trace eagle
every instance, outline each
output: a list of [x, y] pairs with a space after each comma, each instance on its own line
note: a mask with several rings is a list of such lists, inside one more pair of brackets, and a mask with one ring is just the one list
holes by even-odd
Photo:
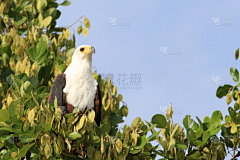
[[72, 113], [75, 108], [78, 108], [78, 111], [83, 113], [89, 109], [94, 109], [95, 113], [95, 121], [98, 126], [100, 126], [101, 118], [101, 105], [102, 107], [101, 98], [101, 92], [97, 81], [93, 78], [91, 69], [92, 67], [92, 54], [95, 53], [95, 47], [88, 45], [82, 45], [77, 47], [72, 55], [72, 59], [70, 64], [65, 71], [65, 72], [58, 75], [51, 88], [50, 93], [48, 100], [49, 103], [54, 103], [55, 97], [57, 97], [57, 103], [64, 113]]

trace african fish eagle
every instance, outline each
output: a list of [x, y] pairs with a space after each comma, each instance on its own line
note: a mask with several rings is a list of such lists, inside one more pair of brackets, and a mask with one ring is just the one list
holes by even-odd
[[50, 91], [50, 95], [48, 98], [48, 103], [53, 103], [56, 96], [58, 105], [59, 106], [64, 106], [66, 113], [73, 113], [74, 108], [78, 108], [80, 112], [84, 112], [88, 109], [94, 109], [96, 114], [95, 120], [98, 126], [100, 125], [101, 117], [101, 92], [98, 85], [97, 81], [93, 78], [91, 69], [92, 65], [92, 55], [95, 51], [94, 47], [88, 45], [84, 45], [77, 47], [73, 54], [71, 63], [67, 68], [64, 73], [58, 75]]

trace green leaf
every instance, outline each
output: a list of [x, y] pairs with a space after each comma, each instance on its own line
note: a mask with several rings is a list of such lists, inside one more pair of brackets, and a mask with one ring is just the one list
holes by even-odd
[[171, 137], [173, 137], [179, 126], [179, 124], [177, 124], [173, 130], [171, 134]]
[[6, 109], [1, 109], [0, 112], [0, 122], [6, 122], [4, 121], [10, 122], [11, 121], [9, 113], [10, 112]]
[[145, 135], [144, 135], [140, 137], [138, 137], [137, 144], [134, 148], [137, 149], [143, 148], [147, 142], [147, 139]]
[[160, 134], [161, 130], [153, 134], [147, 138], [147, 141], [151, 141], [155, 140], [158, 136]]
[[190, 128], [189, 128], [187, 132], [187, 140], [189, 140], [189, 141], [194, 138], [195, 138], [195, 134], [193, 130]]
[[111, 114], [109, 120], [110, 124], [113, 126], [114, 126], [120, 123], [124, 122], [124, 119], [123, 121], [121, 116], [114, 115], [116, 114]]
[[240, 109], [240, 105], [237, 103], [234, 104], [234, 109], [237, 110], [239, 110]]
[[205, 144], [206, 143], [211, 135], [212, 134], [208, 131], [204, 131], [202, 136], [202, 140]]
[[76, 140], [74, 139], [80, 138], [83, 136], [77, 132], [73, 132], [67, 135], [67, 136], [69, 140]]
[[80, 25], [77, 30], [77, 32], [78, 34], [82, 33], [83, 30], [82, 25]]
[[184, 119], [183, 120], [183, 124], [186, 129], [187, 130], [188, 130], [190, 126], [193, 121], [190, 117], [190, 115], [186, 115]]
[[24, 23], [27, 19], [27, 17], [23, 17], [22, 19], [17, 21], [15, 24], [18, 26]]
[[157, 114], [153, 116], [152, 119], [151, 123], [153, 124], [157, 124], [157, 126], [155, 127], [160, 128], [165, 128], [166, 126], [166, 122], [167, 124], [166, 120], [165, 116], [164, 116], [161, 114]]
[[217, 90], [216, 95], [218, 98], [222, 98], [222, 97], [226, 96], [230, 88], [234, 87], [230, 85], [225, 85], [223, 86], [219, 86]]
[[38, 59], [40, 57], [46, 52], [48, 44], [48, 37], [46, 35], [42, 35], [40, 40], [36, 47], [37, 55]]
[[194, 131], [198, 131], [199, 130], [199, 126], [194, 120], [192, 127], [191, 127]]
[[[144, 132], [145, 133], [146, 133], [151, 130], [155, 128], [157, 125], [158, 124], [153, 124], [152, 126], [151, 124], [147, 130], [143, 130]], [[149, 123], [148, 124], [149, 126]], [[146, 125], [145, 124], [145, 126], [146, 126]], [[143, 129], [143, 128], [142, 127], [142, 129]]]
[[196, 132], [195, 131], [196, 138], [197, 138], [201, 137], [204, 130], [201, 128]]
[[41, 68], [38, 74], [38, 79], [39, 83], [43, 81], [41, 80], [44, 79], [43, 83], [41, 84], [44, 86], [48, 86], [48, 82], [52, 77], [53, 76], [51, 72], [52, 68], [52, 64], [49, 64], [49, 65], [42, 67]]
[[237, 101], [237, 97], [234, 96], [236, 96], [236, 92], [234, 92], [239, 90], [237, 89], [239, 88], [235, 87], [234, 88], [232, 91], [232, 96], [235, 101]]
[[238, 48], [235, 53], [235, 59], [237, 60], [239, 57], [239, 48]]
[[232, 67], [230, 68], [230, 72], [232, 79], [236, 82], [240, 81], [239, 80], [239, 73], [237, 69], [232, 70], [234, 69]]
[[10, 129], [6, 127], [0, 127], [0, 132], [1, 130], [6, 131], [10, 131]]
[[169, 151], [174, 148], [174, 147], [176, 143], [175, 139], [173, 138], [171, 138], [170, 141], [169, 145], [168, 150]]
[[47, 1], [45, 0], [38, 0], [37, 4], [37, 8], [40, 13], [47, 5]]
[[[5, 146], [9, 151], [14, 152], [18, 152], [19, 148], [15, 145], [13, 139], [9, 139], [3, 143], [5, 143]], [[11, 159], [11, 158], [10, 157], [10, 159]]]
[[129, 153], [134, 154], [136, 154], [140, 152], [141, 150], [142, 152], [142, 149], [134, 150], [136, 149], [132, 150], [129, 150]]
[[[78, 155], [68, 154], [63, 152], [62, 154], [64, 155], [64, 160], [86, 160], [84, 159], [83, 159], [77, 156]], [[57, 160], [62, 160], [62, 158], [61, 158]], [[70, 144], [70, 143], [69, 142], [69, 144]]]
[[63, 72], [64, 72], [66, 68], [66, 64], [62, 64], [58, 66], [59, 69]]
[[37, 59], [37, 57], [36, 48], [33, 46], [29, 48], [29, 55], [31, 59], [36, 61]]
[[18, 102], [17, 100], [13, 101], [12, 100], [11, 104], [10, 104], [8, 109], [10, 117], [11, 117], [13, 123], [17, 123], [18, 121], [16, 115], [17, 114]]
[[228, 110], [230, 115], [233, 122], [235, 122], [236, 118], [236, 114], [237, 114], [235, 110], [231, 107], [229, 107]]
[[135, 118], [131, 125], [131, 128], [138, 127], [136, 126], [140, 124], [138, 123], [142, 123], [140, 122], [142, 121], [140, 117], [136, 117], [138, 118]]
[[33, 141], [34, 140], [36, 139], [28, 135], [23, 135], [19, 137], [19, 139], [21, 142], [22, 143], [29, 143]]
[[97, 136], [93, 136], [89, 138], [91, 139], [87, 141], [87, 142], [92, 144], [100, 142], [100, 138]]
[[38, 83], [38, 79], [35, 77], [28, 77], [27, 80], [28, 81], [30, 82], [33, 88], [36, 88]]
[[236, 78], [236, 82], [239, 82], [239, 73], [237, 69], [235, 69], [234, 74], [234, 75]]
[[44, 18], [51, 16], [53, 18], [56, 16], [57, 12], [56, 8], [52, 7], [53, 8], [49, 8], [44, 14]]
[[45, 52], [43, 55], [38, 58], [38, 63], [42, 65], [44, 65], [44, 62], [47, 62], [49, 60], [48, 57], [48, 56], [50, 52]]
[[223, 117], [221, 112], [217, 110], [213, 112], [210, 122], [210, 125], [217, 127], [218, 126], [221, 124]]
[[4, 141], [9, 139], [9, 138], [13, 136], [13, 134], [9, 134], [11, 135], [5, 135], [1, 136], [0, 140], [2, 141], [0, 142], [4, 142]]
[[59, 5], [67, 6], [71, 4], [72, 3], [67, 0], [63, 0], [65, 1]]
[[[146, 156], [150, 157], [149, 156], [151, 157], [151, 153], [149, 152], [143, 152], [137, 155], [139, 157], [137, 158], [143, 159], [147, 159]], [[133, 160], [134, 160], [134, 159], [133, 158]]]
[[186, 145], [179, 142], [176, 142], [175, 147], [178, 149], [184, 149], [182, 150], [187, 149], [187, 146]]
[[217, 126], [212, 126], [206, 131], [209, 131], [211, 135], [215, 135], [220, 131], [221, 127], [222, 126], [215, 127]]
[[90, 29], [90, 24], [89, 19], [85, 17], [84, 20], [84, 25], [88, 28]]
[[202, 122], [206, 123], [210, 123], [211, 119], [207, 116], [205, 116], [204, 119], [204, 121]]
[[110, 124], [104, 124], [100, 127], [97, 127], [96, 125], [95, 129], [97, 134], [101, 136], [103, 134], [108, 133], [111, 129], [111, 128]]
[[69, 57], [71, 57], [76, 49], [77, 48], [72, 48], [70, 49], [66, 52], [66, 56]]
[[51, 130], [52, 126], [51, 127], [51, 122], [47, 122], [45, 125], [45, 132], [47, 132]]
[[22, 123], [17, 123], [19, 124], [13, 124], [12, 127], [13, 132], [17, 134], [22, 134], [22, 130], [23, 128]]
[[0, 150], [4, 145], [4, 143], [0, 143]]
[[47, 93], [47, 87], [43, 86], [42, 86], [38, 88], [36, 92], [38, 93], [36, 94]]
[[20, 158], [21, 157], [25, 157], [27, 152], [35, 143], [31, 143], [33, 144], [28, 144], [23, 147], [22, 148], [19, 153]]
[[[61, 15], [61, 12], [58, 10], [56, 10], [56, 14], [53, 18], [53, 19], [56, 23], [56, 21]], [[55, 26], [54, 25], [54, 27], [55, 27]]]
[[204, 124], [203, 122], [203, 130], [205, 131], [209, 129], [210, 127], [210, 123], [209, 122], [205, 122]]
[[40, 24], [40, 28], [44, 28], [48, 26], [51, 22], [52, 20], [52, 16], [49, 16], [47, 17], [43, 20], [42, 20]]
[[189, 156], [194, 159], [199, 159], [201, 155], [202, 154], [198, 151], [197, 151], [193, 154]]

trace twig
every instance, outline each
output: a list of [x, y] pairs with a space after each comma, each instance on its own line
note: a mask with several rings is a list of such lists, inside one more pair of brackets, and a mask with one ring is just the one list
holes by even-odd
[[239, 150], [237, 154], [233, 156], [231, 160], [235, 159], [236, 157], [240, 157], [240, 153]]
[[[75, 23], [80, 22], [79, 20], [83, 17], [86, 17], [84, 15], [82, 16], [76, 21], [71, 25], [66, 28], [72, 27]], [[82, 22], [81, 21], [81, 23], [82, 23]]]

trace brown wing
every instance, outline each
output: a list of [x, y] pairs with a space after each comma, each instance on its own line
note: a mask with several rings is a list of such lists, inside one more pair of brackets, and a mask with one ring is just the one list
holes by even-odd
[[97, 125], [100, 126], [101, 120], [101, 109], [102, 103], [101, 92], [99, 87], [97, 84], [97, 88], [94, 101], [94, 110], [96, 114], [95, 117], [96, 115], [95, 120]]
[[66, 76], [63, 72], [62, 74], [59, 74], [54, 82], [52, 87], [51, 88], [50, 93], [51, 93], [49, 97], [47, 99], [49, 103], [54, 103], [55, 97], [57, 97], [57, 102], [58, 106], [63, 106], [65, 102], [66, 101], [62, 99], [64, 99], [64, 95], [63, 90], [66, 84]]

